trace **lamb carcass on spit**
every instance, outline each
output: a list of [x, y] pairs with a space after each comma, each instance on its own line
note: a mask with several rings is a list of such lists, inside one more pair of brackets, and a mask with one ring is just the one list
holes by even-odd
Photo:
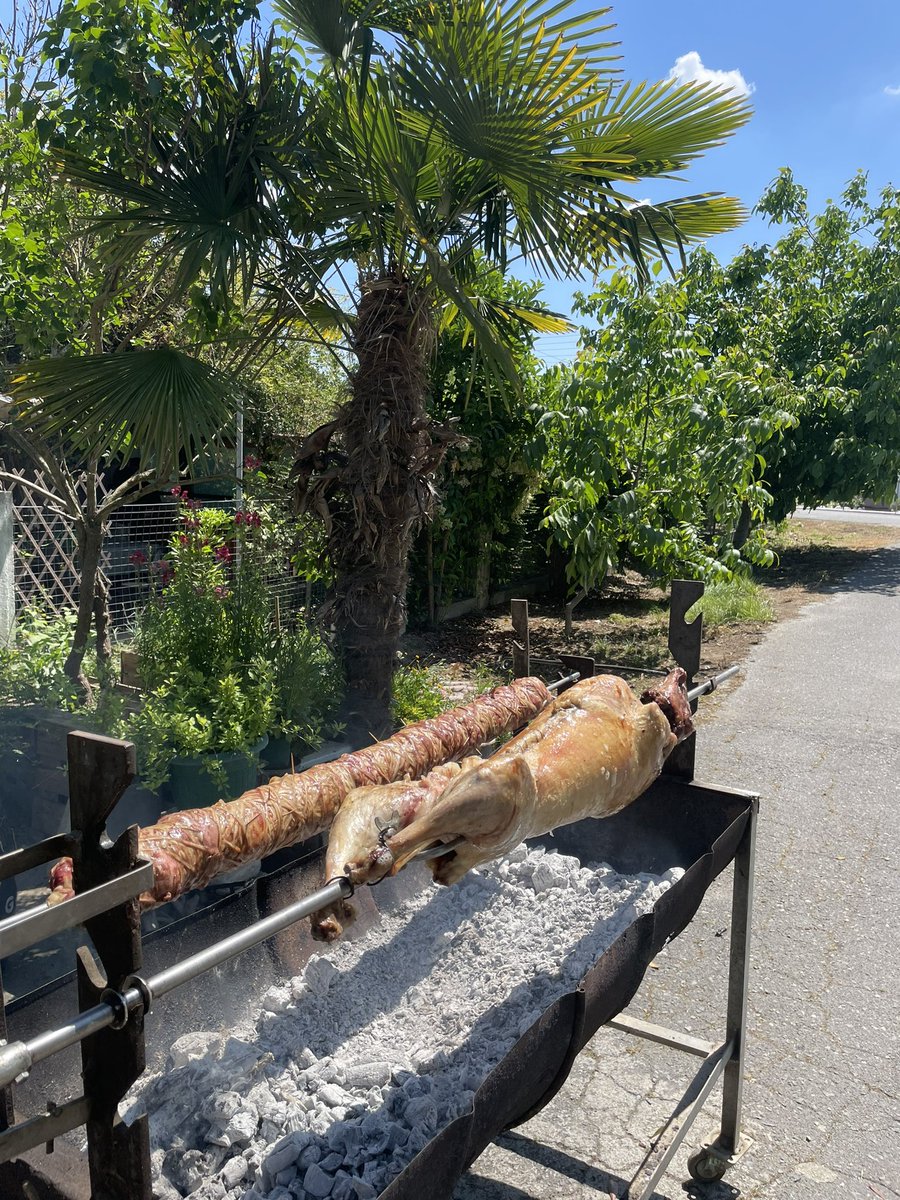
[[[328, 878], [343, 874], [356, 883], [371, 882], [397, 871], [422, 850], [463, 838], [463, 845], [431, 862], [434, 879], [451, 885], [473, 867], [507, 853], [524, 840], [588, 817], [608, 817], [641, 795], [659, 774], [669, 751], [693, 730], [684, 671], [678, 668], [639, 699], [619, 677], [604, 675], [581, 681], [555, 700], [521, 732], [487, 759], [469, 759], [445, 772], [441, 768], [417, 783], [361, 788], [350, 794], [334, 825], [328, 856]], [[332, 909], [313, 918], [313, 935], [328, 941], [340, 933], [339, 915]]]
[[[140, 897], [142, 908], [164, 903], [194, 888], [203, 887], [219, 874], [260, 859], [328, 829], [345, 797], [355, 788], [418, 777], [442, 764], [471, 754], [480, 745], [523, 725], [551, 702], [551, 694], [540, 680], [530, 676], [493, 689], [466, 705], [406, 727], [385, 740], [299, 773], [275, 778], [229, 802], [167, 814], [154, 825], [139, 830], [139, 855], [151, 862], [155, 873], [152, 888]], [[51, 904], [63, 901], [73, 896], [73, 860], [64, 858], [51, 870]]]

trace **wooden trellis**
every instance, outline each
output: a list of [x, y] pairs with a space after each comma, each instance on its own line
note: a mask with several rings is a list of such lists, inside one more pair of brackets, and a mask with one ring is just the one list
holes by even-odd
[[[13, 486], [14, 547], [14, 577], [17, 607], [35, 603], [57, 614], [77, 606], [77, 543], [71, 519], [56, 510], [37, 493], [24, 486]], [[53, 484], [42, 471], [23, 472], [39, 486], [53, 490]], [[98, 488], [104, 495], [106, 490], [101, 480]]]
[[76, 543], [71, 521], [36, 504], [14, 505], [15, 537], [15, 586], [17, 607], [36, 603], [56, 613], [77, 606], [77, 588]]
[[[77, 546], [73, 521], [35, 493], [19, 485], [12, 487], [14, 534], [14, 585], [17, 610], [35, 604], [58, 616], [77, 608], [78, 585]], [[177, 507], [172, 501], [128, 504], [111, 514], [107, 527], [101, 565], [110, 586], [110, 615], [114, 629], [128, 630], [151, 591], [147, 569], [137, 564], [136, 551], [142, 563], [162, 556], [177, 521]], [[310, 588], [291, 571], [286, 561], [267, 581], [285, 613], [298, 612], [308, 606]], [[32, 476], [39, 486], [48, 486], [40, 473]], [[221, 500], [208, 502], [229, 508], [232, 502]]]

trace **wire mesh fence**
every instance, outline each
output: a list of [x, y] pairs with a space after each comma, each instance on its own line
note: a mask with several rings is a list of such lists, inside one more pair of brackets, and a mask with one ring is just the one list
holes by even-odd
[[[112, 513], [106, 529], [102, 566], [109, 584], [109, 607], [112, 626], [119, 638], [126, 641], [155, 584], [147, 565], [162, 560], [181, 519], [176, 499], [129, 504]], [[57, 615], [77, 606], [78, 590], [77, 546], [71, 521], [39, 504], [18, 502], [13, 508], [15, 527], [14, 585], [17, 609], [34, 604]], [[273, 563], [267, 575], [267, 585], [281, 613], [287, 617], [320, 602], [320, 589], [292, 572], [289, 562]], [[203, 500], [204, 507], [236, 511], [235, 500]]]

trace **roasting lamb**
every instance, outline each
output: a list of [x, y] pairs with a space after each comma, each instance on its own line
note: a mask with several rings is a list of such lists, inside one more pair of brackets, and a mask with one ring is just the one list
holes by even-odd
[[[335, 823], [328, 858], [329, 878], [343, 873], [355, 883], [371, 882], [400, 869], [419, 851], [464, 837], [464, 845], [432, 861], [432, 872], [437, 883], [452, 884], [473, 867], [508, 852], [520, 842], [584, 818], [611, 816], [642, 794], [659, 773], [670, 750], [693, 730], [684, 673], [680, 668], [638, 698], [619, 677], [604, 675], [581, 681], [554, 701], [529, 726], [486, 760], [469, 760], [449, 772], [436, 771], [418, 784], [362, 788], [351, 794]], [[341, 933], [341, 917], [348, 919], [353, 911], [346, 908], [324, 911], [313, 918], [313, 935], [328, 941]]]

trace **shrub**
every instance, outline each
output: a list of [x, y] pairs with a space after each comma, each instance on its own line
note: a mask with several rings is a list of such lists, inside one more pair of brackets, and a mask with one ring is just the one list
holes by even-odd
[[320, 636], [304, 622], [298, 622], [296, 628], [279, 631], [274, 636], [271, 656], [274, 690], [274, 716], [270, 731], [277, 736], [300, 737], [314, 749], [321, 744], [324, 736], [333, 736], [338, 730], [334, 717], [343, 698], [344, 691], [342, 673], [333, 653]]
[[65, 675], [64, 667], [71, 645], [75, 622], [75, 611], [57, 615], [48, 613], [35, 605], [20, 610], [9, 645], [0, 647], [0, 697], [8, 703], [35, 704], [72, 711], [79, 707], [81, 697], [79, 688]]
[[399, 727], [437, 716], [448, 707], [448, 700], [441, 687], [439, 679], [434, 669], [415, 664], [397, 669], [393, 678], [393, 689], [392, 712], [395, 724]]
[[[136, 741], [143, 783], [152, 790], [157, 790], [168, 779], [171, 760], [178, 756], [190, 757], [235, 751], [249, 751], [268, 732], [274, 712], [273, 688], [270, 667], [258, 659], [246, 669], [211, 680], [202, 673], [186, 670], [174, 674], [148, 693], [140, 711], [128, 722], [122, 733]], [[216, 778], [218, 765], [214, 757], [209, 762], [210, 773]]]

